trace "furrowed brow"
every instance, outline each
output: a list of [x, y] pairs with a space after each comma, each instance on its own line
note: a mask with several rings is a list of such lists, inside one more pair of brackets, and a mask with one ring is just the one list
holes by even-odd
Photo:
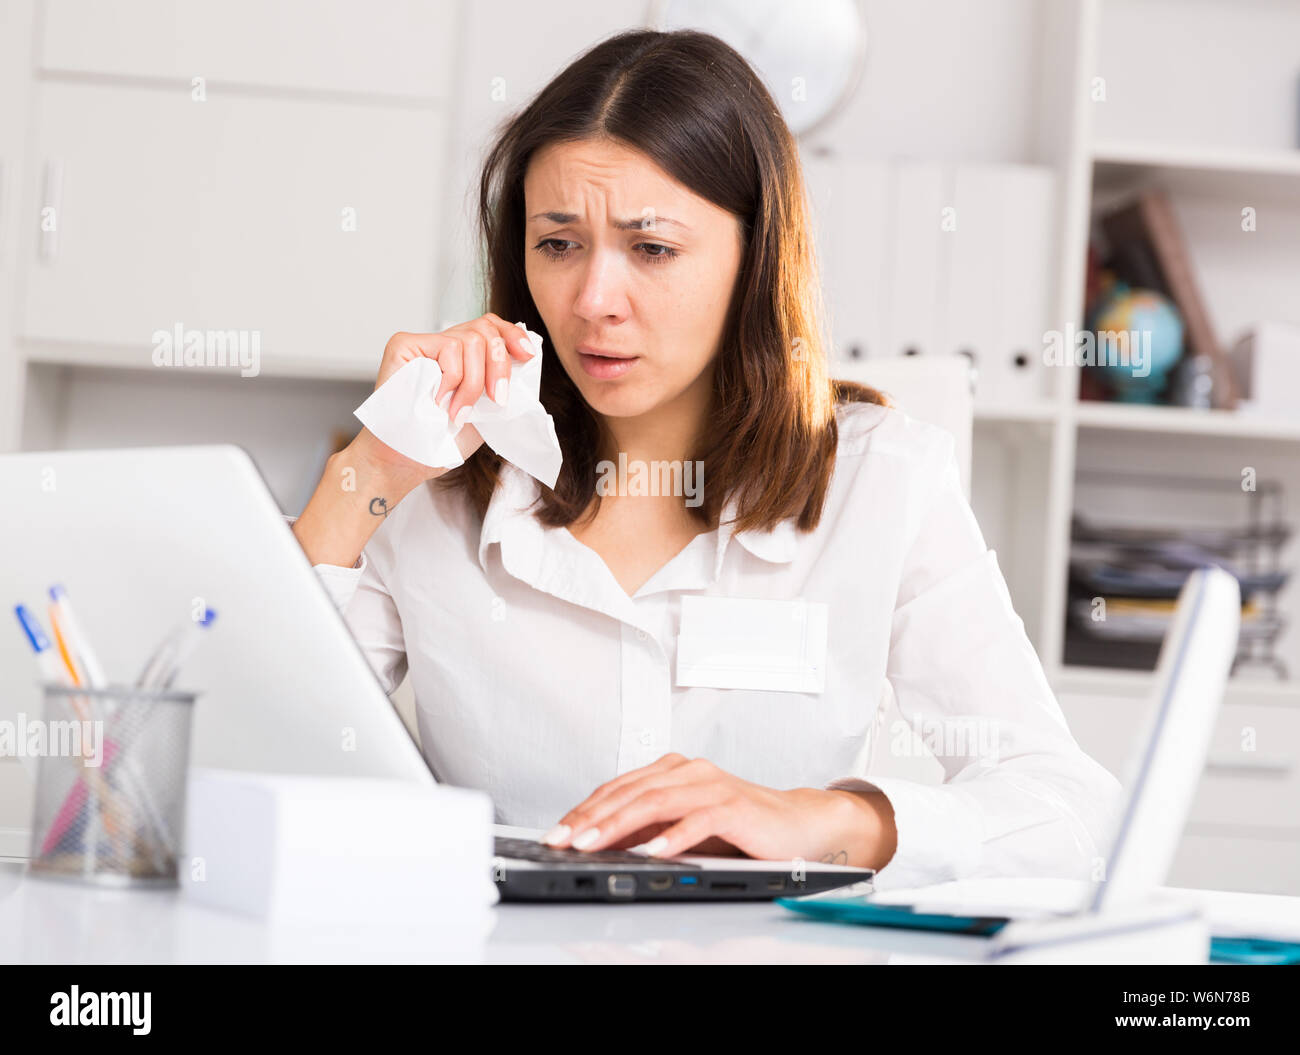
[[[613, 221], [612, 226], [619, 230], [653, 230], [660, 224], [676, 226], [684, 230], [690, 230], [688, 225], [669, 217], [649, 213], [647, 216]], [[568, 224], [576, 222], [579, 218], [577, 214], [560, 211], [548, 211], [535, 214], [529, 217], [530, 221], [542, 219], [559, 224]]]

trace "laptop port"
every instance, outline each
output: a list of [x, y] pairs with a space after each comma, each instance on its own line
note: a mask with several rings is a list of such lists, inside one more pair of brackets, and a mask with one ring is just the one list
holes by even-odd
[[574, 881], [575, 889], [581, 891], [594, 891], [595, 887], [595, 877], [577, 877]]
[[654, 876], [649, 881], [649, 888], [653, 891], [663, 891], [671, 888], [672, 884], [672, 877], [666, 876]]
[[743, 882], [709, 882], [709, 889], [713, 891], [726, 892], [743, 892], [747, 890], [747, 885]]
[[623, 874], [625, 875], [609, 875], [608, 880], [608, 890], [610, 895], [614, 897], [630, 897], [634, 895], [636, 890], [636, 880], [634, 876]]
[[785, 889], [785, 882], [783, 877], [775, 877], [773, 878], [769, 878], [767, 882], [767, 888], [770, 890], [781, 890]]

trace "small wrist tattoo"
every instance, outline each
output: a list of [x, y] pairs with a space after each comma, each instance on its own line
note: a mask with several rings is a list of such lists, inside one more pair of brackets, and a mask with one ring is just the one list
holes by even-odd
[[847, 851], [842, 849], [836, 852], [828, 852], [820, 858], [820, 863], [839, 864], [843, 864], [847, 865], [848, 862]]
[[372, 515], [379, 516], [388, 516], [389, 510], [386, 499], [382, 497], [376, 497], [371, 500], [369, 510]]

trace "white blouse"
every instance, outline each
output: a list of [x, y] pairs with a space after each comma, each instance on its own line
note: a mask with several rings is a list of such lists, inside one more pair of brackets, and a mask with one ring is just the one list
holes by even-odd
[[[536, 480], [509, 464], [481, 522], [464, 498], [427, 483], [410, 492], [375, 531], [355, 568], [315, 567], [387, 692], [411, 674], [423, 752], [439, 781], [489, 792], [498, 823], [546, 829], [603, 782], [670, 752], [705, 758], [737, 776], [772, 788], [839, 787], [881, 790], [892, 803], [899, 838], [895, 855], [874, 882], [882, 890], [981, 876], [1036, 875], [1088, 878], [1108, 850], [1122, 795], [1117, 779], [1076, 745], [1013, 605], [993, 551], [988, 549], [960, 484], [953, 439], [946, 431], [875, 403], [839, 406], [839, 446], [834, 473], [819, 527], [805, 535], [788, 519], [771, 532], [734, 532], [726, 525], [696, 537], [630, 597], [597, 554], [563, 528], [545, 528], [526, 510], [539, 491]], [[873, 738], [900, 735], [883, 729], [883, 694], [892, 691], [905, 722], [935, 753], [947, 776], [940, 786], [888, 775], [860, 780]], [[707, 599], [748, 599], [739, 607]]]

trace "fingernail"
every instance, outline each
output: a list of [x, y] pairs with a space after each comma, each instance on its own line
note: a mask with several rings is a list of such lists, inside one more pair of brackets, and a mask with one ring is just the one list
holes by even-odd
[[499, 362], [504, 361], [507, 357], [507, 351], [504, 340], [500, 338], [495, 338], [490, 343], [490, 356], [492, 360]]
[[654, 856], [661, 852], [667, 845], [667, 840], [663, 837], [657, 837], [648, 843], [642, 844], [631, 848], [631, 852], [642, 854], [648, 856]]
[[569, 826], [565, 824], [558, 824], [543, 836], [542, 842], [552, 845], [564, 839], [569, 835], [571, 830]]
[[449, 390], [442, 397], [438, 399], [437, 403], [440, 408], [446, 411], [448, 407], [454, 391]]
[[600, 833], [598, 828], [589, 828], [580, 833], [572, 842], [572, 846], [577, 849], [582, 850], [586, 849], [598, 840]]
[[503, 406], [506, 404], [508, 389], [508, 378], [501, 378], [496, 383], [493, 396], [494, 401]]
[[466, 422], [472, 410], [472, 406], [464, 406], [456, 414], [454, 422], [454, 426], [458, 429], [462, 427]]

